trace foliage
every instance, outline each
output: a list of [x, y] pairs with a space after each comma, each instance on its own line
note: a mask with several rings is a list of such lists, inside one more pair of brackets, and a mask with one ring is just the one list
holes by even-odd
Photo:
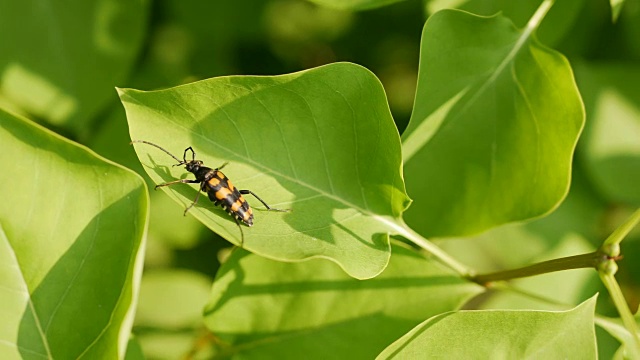
[[[262, 358], [515, 357], [638, 358], [640, 343], [632, 311], [638, 305], [637, 250], [640, 195], [640, 123], [638, 1], [519, 1], [285, 0], [229, 2], [197, 2], [92, 0], [63, 5], [29, 1], [0, 3], [0, 257], [2, 261], [0, 276], [0, 358]], [[148, 192], [155, 184], [194, 177], [168, 155], [131, 139], [152, 141], [179, 157], [191, 145], [198, 159], [214, 169], [229, 161], [224, 171], [238, 188], [252, 190], [269, 204], [291, 212], [269, 212], [252, 195], [244, 195], [254, 210], [254, 226], [239, 228], [232, 218], [203, 195], [185, 217], [182, 212], [196, 198], [198, 184], [180, 184]]]
[[[0, 351], [6, 357], [74, 358], [124, 355], [132, 322], [143, 261], [148, 201], [146, 189], [139, 176], [118, 165], [103, 159], [92, 152], [28, 121], [0, 111], [0, 137], [2, 144], [13, 151], [2, 151], [0, 155], [4, 169], [0, 175], [4, 205], [0, 209], [1, 226], [0, 231], [2, 266], [2, 339]], [[27, 174], [16, 181], [15, 174]], [[39, 196], [26, 197], [31, 192]]]
[[[231, 163], [224, 169], [238, 187], [254, 190], [274, 207], [291, 209], [289, 213], [257, 211], [255, 225], [247, 233], [243, 248], [273, 259], [293, 261], [319, 257], [333, 260], [356, 278], [369, 278], [381, 273], [389, 260], [389, 233], [408, 204], [401, 173], [400, 139], [386, 104], [383, 88], [375, 76], [363, 68], [349, 64], [332, 64], [323, 67], [281, 77], [232, 77], [216, 78], [157, 92], [121, 90], [121, 97], [126, 110], [132, 139], [144, 139], [180, 154], [187, 144], [196, 148], [198, 159], [209, 159], [206, 165], [217, 167], [227, 160]], [[171, 173], [165, 165], [175, 161], [156, 148], [143, 144], [135, 145], [145, 169], [156, 183], [168, 182], [184, 173], [184, 168], [175, 168]], [[222, 236], [239, 245], [241, 234], [234, 221], [220, 209], [204, 202], [205, 207], [197, 206], [192, 211], [197, 219]], [[185, 207], [192, 203], [197, 191], [187, 186], [175, 186], [164, 191], [181, 194], [178, 199]], [[218, 99], [215, 94], [227, 94]], [[255, 206], [259, 202], [248, 199]]]
[[415, 201], [406, 214], [407, 223], [426, 236], [454, 236], [475, 233], [509, 222], [536, 217], [552, 210], [567, 194], [573, 150], [584, 121], [583, 109], [568, 62], [559, 54], [544, 47], [531, 37], [531, 28], [518, 31], [508, 19], [498, 16], [489, 18], [471, 17], [455, 11], [443, 10], [430, 17], [424, 29], [416, 98], [410, 124], [403, 135], [403, 150], [407, 186]]
[[[463, 280], [434, 260], [417, 254], [409, 248], [394, 241], [391, 260], [382, 274], [371, 280], [359, 281], [351, 278], [331, 263], [317, 260], [299, 263], [276, 262], [239, 249], [233, 253], [221, 268], [214, 284], [210, 301], [204, 312], [205, 324], [227, 345], [221, 348], [225, 355], [233, 354], [251, 357], [296, 357], [301, 353], [314, 349], [308, 357], [325, 358], [340, 354], [363, 358], [373, 358], [389, 344], [424, 319], [458, 307], [472, 296], [482, 292], [482, 287]], [[352, 346], [366, 342], [367, 346]]]
[[[422, 323], [387, 348], [377, 359], [398, 358], [436, 357], [444, 352], [456, 358], [480, 358], [497, 356], [503, 358], [568, 358], [595, 359], [595, 343], [588, 340], [594, 337], [593, 314], [596, 299], [590, 299], [574, 309], [559, 313], [532, 311], [495, 310], [491, 311], [462, 311], [435, 316]], [[463, 343], [469, 341], [474, 342], [468, 346], [463, 346], [446, 349], [447, 343]]]

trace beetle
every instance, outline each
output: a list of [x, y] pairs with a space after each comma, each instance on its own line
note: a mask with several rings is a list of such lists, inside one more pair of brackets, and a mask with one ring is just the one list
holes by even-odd
[[[251, 194], [263, 204], [267, 210], [285, 212], [291, 211], [289, 209], [283, 210], [270, 207], [269, 205], [251, 190], [239, 190], [232, 183], [220, 170], [226, 166], [228, 162], [215, 169], [210, 168], [203, 165], [203, 161], [194, 159], [196, 155], [191, 145], [184, 150], [182, 161], [171, 153], [159, 145], [143, 140], [134, 140], [130, 143], [142, 143], [153, 146], [163, 151], [177, 161], [178, 163], [172, 166], [180, 166], [184, 165], [186, 170], [194, 175], [196, 179], [182, 179], [156, 185], [155, 189], [166, 186], [182, 183], [199, 183], [199, 190], [193, 202], [184, 210], [184, 216], [198, 202], [201, 192], [205, 192], [211, 201], [217, 206], [221, 206], [234, 220], [240, 229], [241, 235], [241, 247], [244, 241], [244, 234], [240, 225], [240, 221], [250, 227], [253, 225], [254, 216], [251, 208], [248, 202], [244, 199], [243, 195]], [[187, 160], [187, 151], [192, 153], [191, 160]]]

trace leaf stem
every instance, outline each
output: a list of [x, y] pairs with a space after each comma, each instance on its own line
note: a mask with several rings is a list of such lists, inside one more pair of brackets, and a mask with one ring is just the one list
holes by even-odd
[[[622, 240], [640, 221], [640, 208], [638, 208], [624, 223], [617, 228], [613, 232], [604, 242], [602, 248], [610, 247], [614, 247], [619, 245]], [[614, 254], [611, 256], [616, 256], [620, 254]]]
[[528, 35], [540, 26], [540, 24], [552, 6], [553, 6], [554, 0], [544, 0], [530, 19], [527, 24], [526, 28], [524, 32]]
[[599, 264], [598, 271], [601, 279], [607, 289], [626, 328], [630, 333], [633, 340], [634, 349], [629, 349], [630, 353], [640, 354], [640, 338], [637, 330], [639, 330], [634, 317], [625, 300], [621, 290], [614, 276], [617, 270], [617, 265], [614, 260], [619, 257], [620, 251], [620, 243], [626, 236], [640, 221], [640, 207], [605, 240], [599, 250], [603, 254], [607, 256], [608, 260]]
[[406, 223], [402, 222], [399, 224], [393, 221], [392, 225], [398, 233], [400, 235], [404, 237], [434, 256], [445, 265], [455, 271], [461, 276], [465, 278], [472, 278], [475, 274], [475, 272], [452, 257], [447, 253], [431, 242], [426, 239], [409, 227]]
[[[612, 272], [610, 273], [600, 271], [599, 274], [602, 281], [609, 292], [614, 303], [626, 328], [630, 333], [633, 340], [634, 349], [629, 349], [630, 353], [640, 354], [640, 339], [638, 333], [639, 330], [634, 317], [629, 308], [625, 300], [621, 290]], [[633, 344], [627, 344], [630, 346]]]
[[515, 269], [507, 270], [486, 274], [478, 275], [470, 279], [477, 283], [486, 286], [492, 282], [532, 276], [553, 272], [571, 269], [586, 268], [596, 268], [602, 261], [607, 259], [606, 255], [599, 251], [590, 253], [554, 259]]

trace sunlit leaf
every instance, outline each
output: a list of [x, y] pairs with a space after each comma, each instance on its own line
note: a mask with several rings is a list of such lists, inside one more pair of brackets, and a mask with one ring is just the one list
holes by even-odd
[[143, 240], [146, 229], [148, 200], [146, 189], [141, 178], [129, 170], [101, 158], [84, 148], [25, 120], [0, 111], [0, 218], [0, 225], [4, 231], [0, 238], [0, 358], [53, 358], [62, 359], [123, 357], [129, 337], [143, 261]]
[[[182, 159], [184, 149], [191, 145], [204, 165], [216, 168], [229, 161], [224, 171], [237, 188], [252, 190], [272, 207], [292, 210], [288, 213], [263, 211], [264, 206], [252, 195], [245, 195], [254, 210], [254, 227], [243, 227], [245, 248], [260, 255], [275, 259], [292, 261], [320, 257], [335, 261], [351, 275], [360, 278], [374, 277], [383, 270], [389, 258], [388, 233], [395, 232], [409, 200], [405, 192], [401, 172], [400, 140], [388, 107], [382, 86], [374, 75], [362, 67], [347, 63], [337, 63], [293, 74], [271, 77], [236, 76], [215, 78], [161, 91], [121, 90], [121, 98], [126, 110], [132, 139], [152, 141]], [[149, 176], [158, 184], [184, 177], [194, 178], [181, 167], [171, 167], [176, 161], [158, 149], [145, 144], [135, 144], [137, 153]], [[235, 244], [241, 244], [242, 235], [234, 220], [219, 207], [214, 207], [204, 194], [190, 213], [208, 227]], [[164, 188], [180, 205], [174, 216], [181, 217], [185, 208], [194, 201], [198, 187], [182, 184]]]
[[[444, 9], [453, 8], [469, 12], [473, 14], [484, 16], [490, 16], [500, 13], [511, 20], [517, 27], [524, 27], [543, 1], [539, 0], [520, 0], [516, 1], [508, 0], [432, 0], [427, 2], [426, 7], [431, 14]], [[542, 21], [536, 33], [539, 40], [547, 46], [554, 46], [559, 43], [566, 37], [572, 36], [572, 28], [580, 21], [584, 21], [584, 8], [590, 6], [591, 0], [574, 0], [572, 1], [555, 1], [553, 5]], [[578, 41], [586, 41], [588, 37], [585, 33], [585, 38]], [[574, 37], [572, 41], [579, 40]]]
[[463, 280], [432, 259], [428, 259], [395, 242], [389, 266], [375, 279], [359, 280], [351, 279], [332, 263], [317, 260], [293, 264], [272, 261], [241, 250], [235, 251], [221, 269], [213, 287], [211, 300], [205, 311], [206, 326], [228, 346], [220, 348], [221, 354], [234, 354], [249, 358], [298, 358], [303, 354], [306, 359], [346, 358], [353, 359], [371, 359], [397, 338], [425, 319], [443, 312], [457, 309], [465, 300], [482, 291], [482, 287]]
[[450, 358], [454, 359], [485, 358], [525, 359], [530, 358], [557, 358], [596, 359], [595, 332], [593, 327], [595, 298], [591, 298], [572, 310], [563, 312], [523, 311], [494, 310], [490, 311], [462, 311], [439, 315], [428, 320], [416, 327], [381, 353], [378, 359]]
[[502, 224], [543, 215], [555, 208], [566, 195], [569, 185], [572, 155], [584, 121], [584, 111], [568, 62], [562, 55], [540, 45], [531, 34], [532, 29], [517, 30], [509, 20], [499, 15], [487, 18], [452, 10], [444, 10], [429, 17], [423, 32], [418, 87], [411, 121], [403, 136], [403, 150], [407, 188], [415, 202], [405, 215], [408, 224], [426, 236], [448, 236], [472, 234]]

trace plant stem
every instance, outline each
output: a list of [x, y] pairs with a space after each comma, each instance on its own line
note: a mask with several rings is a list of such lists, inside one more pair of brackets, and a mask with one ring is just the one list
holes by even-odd
[[478, 275], [470, 279], [484, 286], [492, 282], [532, 276], [558, 271], [581, 268], [595, 268], [606, 256], [599, 251], [590, 253], [555, 259], [538, 263], [524, 267], [515, 269], [495, 272], [493, 273]]
[[614, 275], [617, 270], [617, 266], [614, 259], [618, 257], [620, 252], [620, 243], [626, 236], [640, 221], [640, 209], [638, 209], [605, 240], [599, 251], [610, 259], [599, 264], [598, 269], [599, 275], [602, 281], [609, 292], [624, 325], [629, 332], [632, 338], [633, 344], [628, 344], [628, 346], [634, 346], [634, 348], [629, 350], [629, 353], [640, 354], [640, 338], [637, 330], [639, 330], [634, 317], [625, 300], [619, 285], [615, 279]]
[[424, 249], [431, 254], [439, 259], [442, 263], [446, 265], [455, 271], [463, 277], [467, 278], [471, 278], [475, 272], [469, 268], [452, 257], [450, 255], [434, 244], [413, 231], [412, 229], [408, 228], [409, 234], [406, 234], [407, 238], [414, 242], [417, 245]]
[[600, 278], [609, 292], [614, 303], [626, 328], [630, 333], [633, 340], [633, 344], [628, 344], [628, 346], [634, 346], [634, 349], [629, 349], [630, 353], [640, 354], [640, 339], [638, 335], [638, 330], [639, 330], [634, 317], [628, 307], [621, 290], [613, 274], [601, 272], [599, 272]]
[[[619, 244], [622, 240], [640, 221], [640, 207], [621, 225], [605, 240], [602, 247], [609, 246], [615, 246]], [[619, 254], [610, 254], [613, 256], [617, 256]]]
[[525, 31], [527, 35], [534, 31], [533, 30], [537, 29], [544, 18], [552, 6], [553, 6], [554, 0], [544, 0], [533, 15], [528, 22]]
[[385, 221], [401, 235], [431, 254], [444, 264], [462, 276], [481, 285], [486, 286], [492, 282], [532, 276], [559, 271], [582, 268], [592, 268], [599, 269], [602, 264], [615, 260], [619, 253], [614, 250], [624, 236], [640, 221], [640, 208], [632, 216], [609, 237], [598, 251], [590, 253], [555, 259], [520, 268], [479, 275], [475, 275], [474, 271], [456, 260], [447, 253], [417, 233], [403, 222], [399, 223], [395, 221]]
[[398, 234], [404, 237], [434, 256], [445, 265], [455, 271], [461, 276], [465, 278], [472, 278], [474, 274], [472, 270], [452, 257], [447, 253], [434, 244], [429, 241], [413, 230], [407, 224], [400, 220], [400, 222], [395, 221], [387, 222], [387, 223], [396, 230]]

